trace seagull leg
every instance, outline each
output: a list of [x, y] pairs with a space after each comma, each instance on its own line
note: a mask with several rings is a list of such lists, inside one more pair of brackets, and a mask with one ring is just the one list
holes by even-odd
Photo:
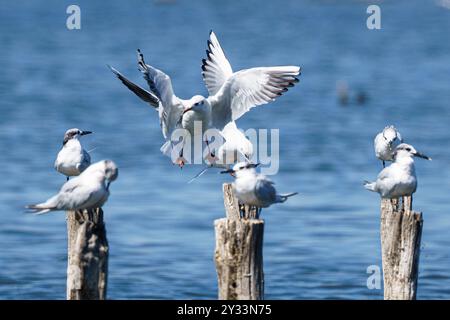
[[181, 168], [179, 169], [182, 169], [186, 162], [186, 161], [183, 157], [183, 150], [182, 148], [179, 154], [179, 158], [176, 160], [176, 164]]
[[185, 164], [187, 161], [183, 156], [185, 140], [185, 136], [183, 139], [183, 145], [180, 151], [179, 156], [176, 160], [175, 163], [182, 169]]

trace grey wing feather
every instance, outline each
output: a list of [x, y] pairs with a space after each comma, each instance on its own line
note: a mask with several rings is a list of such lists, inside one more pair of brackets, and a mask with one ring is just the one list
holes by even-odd
[[112, 67], [108, 65], [108, 66], [111, 70], [124, 85], [136, 95], [144, 101], [150, 103], [153, 107], [158, 108], [160, 102], [157, 96], [154, 94], [144, 89], [130, 80], [128, 79], [124, 76], [118, 71]]

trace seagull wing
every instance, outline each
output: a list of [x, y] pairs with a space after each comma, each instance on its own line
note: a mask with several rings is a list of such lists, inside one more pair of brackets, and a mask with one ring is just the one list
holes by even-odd
[[134, 83], [121, 74], [121, 73], [114, 68], [108, 65], [110, 69], [125, 86], [134, 93], [140, 98], [144, 101], [150, 103], [153, 107], [158, 108], [159, 104], [159, 100], [157, 96], [154, 94], [142, 88], [138, 85]]
[[231, 66], [224, 53], [216, 36], [212, 30], [210, 33], [210, 39], [208, 40], [207, 59], [202, 59], [202, 73], [203, 79], [210, 95], [215, 95], [220, 89], [227, 79], [233, 75], [233, 72]]
[[90, 155], [87, 151], [83, 149], [82, 152], [83, 153], [82, 160], [79, 165], [79, 169], [81, 173], [82, 172], [91, 164], [91, 159]]
[[208, 99], [212, 107], [212, 125], [221, 130], [228, 122], [233, 121], [239, 118], [253, 107], [269, 103], [285, 92], [298, 81], [297, 76], [300, 76], [300, 67], [294, 66], [280, 66], [278, 67], [261, 67], [242, 70], [233, 74], [223, 85], [221, 89], [213, 96]]
[[144, 78], [147, 82], [151, 90], [160, 100], [160, 104], [159, 115], [161, 128], [165, 139], [169, 138], [171, 133], [177, 126], [178, 121], [183, 113], [184, 109], [182, 101], [174, 94], [170, 77], [163, 72], [145, 63], [143, 54], [138, 49], [138, 63], [139, 69], [142, 73]]

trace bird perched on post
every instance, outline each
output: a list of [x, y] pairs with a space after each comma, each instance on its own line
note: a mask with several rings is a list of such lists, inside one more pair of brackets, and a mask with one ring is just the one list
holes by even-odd
[[392, 199], [411, 195], [417, 190], [417, 181], [413, 156], [414, 157], [419, 157], [428, 160], [432, 160], [427, 156], [417, 151], [414, 147], [406, 143], [402, 143], [396, 147], [394, 154], [394, 162], [389, 166], [383, 169], [379, 174], [376, 181], [372, 182], [365, 181], [364, 186], [366, 189], [380, 194], [382, 198], [388, 198]]
[[83, 131], [76, 128], [68, 129], [64, 135], [63, 146], [59, 152], [55, 161], [54, 166], [57, 171], [65, 175], [68, 181], [70, 176], [77, 176], [81, 174], [91, 163], [91, 159], [89, 153], [85, 150], [83, 148], [79, 140], [79, 137], [93, 133], [90, 131]]
[[50, 211], [63, 210], [74, 210], [93, 209], [101, 207], [107, 200], [109, 196], [109, 187], [111, 182], [117, 179], [118, 175], [118, 169], [115, 163], [110, 160], [102, 160], [90, 166], [78, 176], [66, 182], [61, 188], [59, 193], [42, 203], [26, 206], [27, 209], [31, 209], [35, 214], [43, 214]]
[[393, 161], [396, 148], [399, 144], [403, 143], [403, 140], [400, 134], [395, 127], [391, 125], [384, 128], [382, 132], [378, 133], [374, 140], [374, 145], [375, 153], [376, 157], [382, 161], [384, 168], [385, 166], [385, 161]]
[[234, 165], [232, 169], [221, 171], [221, 173], [229, 173], [237, 178], [233, 183], [233, 189], [240, 203], [245, 205], [254, 206], [259, 209], [257, 217], [259, 216], [262, 208], [266, 208], [275, 203], [284, 203], [288, 198], [297, 194], [296, 192], [285, 194], [278, 194], [274, 186], [274, 182], [273, 182], [265, 176], [257, 173], [255, 169], [259, 164], [254, 164], [245, 162], [241, 162]]

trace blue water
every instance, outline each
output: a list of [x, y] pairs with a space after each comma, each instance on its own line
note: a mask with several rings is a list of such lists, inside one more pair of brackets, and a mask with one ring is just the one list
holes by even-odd
[[[254, 109], [237, 122], [240, 128], [280, 128], [280, 171], [274, 178], [280, 191], [298, 191], [301, 195], [265, 210], [264, 261], [267, 299], [382, 299], [382, 290], [368, 290], [366, 267], [381, 264], [379, 236], [379, 197], [362, 188], [362, 180], [375, 178], [382, 165], [373, 156], [372, 139], [386, 124], [395, 124], [409, 143], [434, 158], [432, 162], [417, 161], [419, 187], [413, 207], [425, 213], [420, 266], [418, 299], [450, 299], [450, 205], [449, 201], [450, 179], [450, 103], [450, 11], [431, 1], [409, 1], [381, 2], [383, 29], [370, 31], [366, 27], [368, 1], [196, 1], [178, 0], [170, 2], [142, 1], [106, 2], [81, 0], [82, 30], [68, 31], [65, 26], [69, 1], [12, 1], [0, 11], [0, 216], [0, 299], [65, 299], [66, 227], [63, 212], [38, 217], [24, 214], [23, 205], [49, 198], [66, 180], [52, 169], [65, 129], [76, 127], [96, 132], [83, 140], [87, 149], [97, 148], [92, 153], [93, 160], [112, 158], [120, 167], [120, 178], [112, 184], [110, 198], [104, 208], [110, 246], [109, 299], [167, 299], [216, 298], [217, 287], [213, 260], [214, 244], [213, 220], [223, 216], [221, 185], [232, 177], [209, 173], [190, 186], [186, 183], [199, 169], [187, 167], [181, 171], [158, 152], [162, 140], [156, 113], [125, 89], [104, 65], [111, 64], [136, 81], [143, 82], [136, 69], [135, 50], [141, 47], [149, 62], [170, 74], [177, 96], [188, 98], [194, 93], [207, 94], [199, 71], [209, 30], [215, 30], [235, 70], [252, 66], [298, 64], [303, 67], [301, 82], [275, 103]], [[369, 98], [365, 105], [340, 106], [336, 96], [337, 81], [347, 81], [353, 102], [355, 92], [364, 91]]]

